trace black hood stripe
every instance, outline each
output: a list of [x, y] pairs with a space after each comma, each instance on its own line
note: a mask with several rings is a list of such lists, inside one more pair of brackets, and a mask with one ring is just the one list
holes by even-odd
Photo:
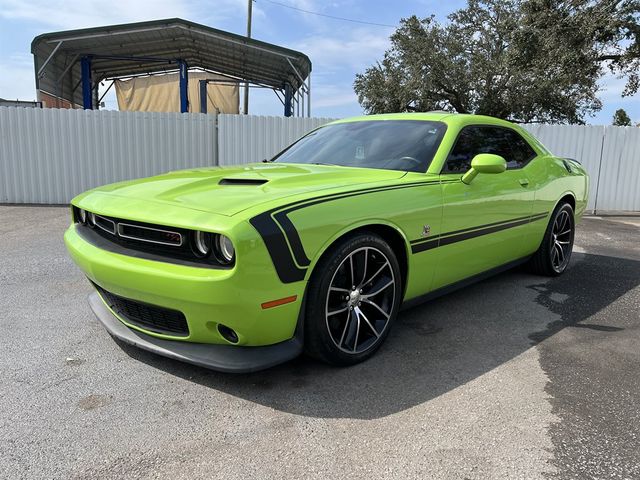
[[286, 214], [286, 211], [281, 211], [274, 214], [273, 218], [282, 228], [287, 238], [297, 264], [302, 267], [306, 267], [311, 263], [305, 252], [299, 235], [293, 224]]
[[265, 244], [277, 273], [280, 279], [283, 283], [290, 283], [303, 280], [307, 269], [298, 267], [295, 263], [290, 253], [285, 235], [271, 216], [270, 212], [266, 212], [250, 219], [252, 225], [258, 232], [262, 238]]

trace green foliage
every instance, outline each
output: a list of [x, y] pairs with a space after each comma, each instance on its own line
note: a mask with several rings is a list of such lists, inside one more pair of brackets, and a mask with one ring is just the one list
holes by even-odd
[[612, 125], [617, 126], [631, 126], [631, 120], [630, 118], [624, 109], [617, 109], [613, 117], [613, 120]]
[[379, 62], [356, 76], [354, 88], [362, 107], [369, 113], [415, 110], [419, 111], [442, 110], [489, 115], [521, 122], [583, 123], [585, 116], [600, 110], [601, 103], [597, 96], [598, 82], [607, 69], [627, 79], [625, 94], [634, 94], [639, 88], [640, 47], [638, 13], [640, 9], [640, 0], [468, 0], [467, 7], [450, 15], [447, 25], [440, 24], [432, 16], [421, 20], [415, 16], [403, 20], [391, 39], [391, 47]]

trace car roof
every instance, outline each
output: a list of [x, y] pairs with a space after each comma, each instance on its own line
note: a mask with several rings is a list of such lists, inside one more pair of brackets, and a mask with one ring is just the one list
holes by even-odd
[[333, 124], [370, 121], [401, 120], [439, 121], [449, 125], [462, 126], [473, 124], [480, 124], [510, 127], [516, 127], [513, 123], [493, 117], [481, 115], [450, 113], [452, 112], [435, 111], [433, 112], [416, 112], [394, 113], [367, 115], [342, 119], [329, 123]]

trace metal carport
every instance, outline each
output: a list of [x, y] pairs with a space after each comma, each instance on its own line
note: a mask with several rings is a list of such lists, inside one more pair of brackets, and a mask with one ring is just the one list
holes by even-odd
[[36, 76], [36, 88], [40, 91], [88, 109], [98, 108], [98, 83], [104, 80], [176, 71], [180, 71], [181, 112], [188, 111], [187, 96], [188, 68], [197, 68], [229, 77], [230, 81], [247, 82], [255, 86], [273, 89], [284, 106], [284, 116], [297, 115], [310, 116], [311, 102], [310, 80], [311, 62], [305, 54], [282, 47], [181, 19], [169, 19], [48, 33], [37, 36], [31, 44]]

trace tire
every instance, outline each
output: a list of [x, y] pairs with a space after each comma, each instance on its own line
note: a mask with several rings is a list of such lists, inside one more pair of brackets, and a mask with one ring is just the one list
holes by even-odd
[[573, 246], [575, 231], [575, 220], [573, 208], [567, 203], [561, 203], [556, 208], [551, 217], [542, 242], [539, 248], [530, 260], [529, 265], [531, 271], [536, 274], [553, 277], [561, 275], [566, 269], [569, 263]]
[[373, 355], [385, 340], [398, 313], [402, 294], [402, 280], [397, 258], [390, 246], [380, 236], [370, 233], [360, 233], [342, 239], [325, 254], [316, 267], [311, 277], [308, 292], [304, 329], [305, 335], [305, 353], [314, 358], [336, 366], [348, 366], [364, 361]]

